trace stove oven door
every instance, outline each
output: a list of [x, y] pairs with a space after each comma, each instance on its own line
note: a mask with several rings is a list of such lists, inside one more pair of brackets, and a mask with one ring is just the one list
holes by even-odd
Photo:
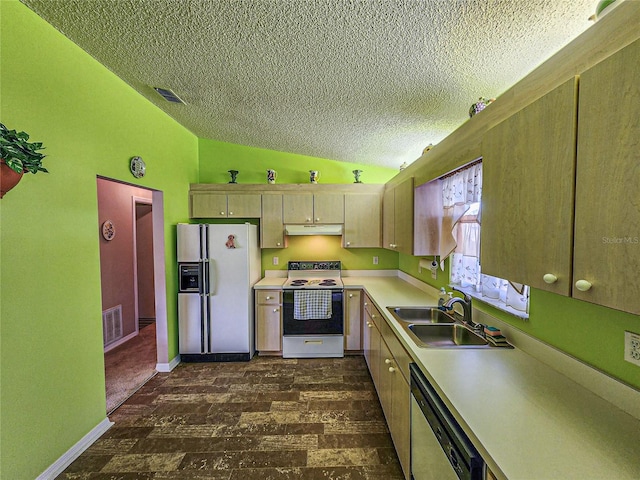
[[319, 319], [297, 320], [294, 317], [294, 289], [284, 290], [283, 297], [283, 336], [304, 335], [343, 335], [343, 290], [332, 290], [332, 316], [328, 319]]

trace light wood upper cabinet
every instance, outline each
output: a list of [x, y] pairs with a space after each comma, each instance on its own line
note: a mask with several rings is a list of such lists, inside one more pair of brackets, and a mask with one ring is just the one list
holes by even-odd
[[378, 193], [372, 194], [351, 194], [349, 193], [344, 195], [344, 219], [343, 246], [346, 248], [381, 248], [381, 197]]
[[383, 247], [392, 250], [411, 255], [413, 250], [414, 200], [413, 177], [411, 177], [386, 190], [383, 197]]
[[261, 248], [282, 248], [285, 246], [284, 237], [283, 211], [283, 195], [279, 194], [264, 194], [262, 197], [262, 213], [260, 229]]
[[[483, 142], [483, 181], [481, 266], [484, 273], [568, 296], [571, 289], [571, 256], [572, 248], [577, 92], [577, 79], [571, 79], [488, 131]], [[547, 284], [543, 278], [547, 274], [557, 275], [557, 282]]]
[[[637, 269], [640, 264], [640, 133], [640, 40], [638, 40], [583, 73], [580, 78], [578, 129], [574, 256], [573, 271], [574, 279], [573, 296], [579, 299], [640, 315], [640, 276]], [[581, 291], [574, 285], [581, 280], [585, 280], [593, 285], [588, 291]]]
[[439, 178], [432, 181], [416, 187], [414, 191], [414, 248], [413, 255], [420, 256], [439, 255], [440, 235], [443, 215], [442, 182]]
[[640, 202], [637, 190], [640, 183], [640, 160], [638, 152], [640, 97], [640, 39], [581, 74], [579, 84], [579, 106], [575, 79], [570, 80], [489, 131], [483, 143], [482, 268], [483, 272], [549, 291], [635, 314], [640, 314], [640, 278], [636, 271], [640, 261]]
[[284, 224], [344, 224], [344, 194], [338, 193], [302, 194], [286, 193], [283, 198]]
[[205, 192], [192, 192], [191, 197], [191, 218], [260, 218], [261, 214], [261, 194], [229, 194]]

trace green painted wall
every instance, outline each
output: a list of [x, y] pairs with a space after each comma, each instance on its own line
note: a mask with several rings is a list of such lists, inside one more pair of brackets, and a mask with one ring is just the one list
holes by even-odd
[[[106, 417], [101, 318], [101, 303], [96, 174], [164, 191], [164, 196], [170, 355], [177, 355], [175, 292], [176, 288], [175, 223], [188, 219], [188, 185], [198, 180], [197, 139], [19, 2], [0, 1], [1, 31], [1, 123], [30, 133], [33, 140], [45, 142], [45, 164], [51, 174], [26, 175], [19, 185], [0, 201], [0, 278], [2, 287], [0, 294], [0, 380], [2, 388], [0, 410], [0, 479], [33, 480]], [[140, 154], [147, 161], [147, 176], [138, 182], [128, 171], [129, 158]]]
[[[345, 249], [341, 247], [342, 237], [336, 236], [301, 236], [299, 237], [288, 237], [287, 248], [281, 249], [262, 249], [262, 270], [287, 270], [287, 261], [306, 260], [340, 260], [344, 270], [398, 269], [398, 253], [387, 250], [374, 248], [352, 249]], [[279, 262], [278, 266], [273, 265], [273, 256], [278, 256]], [[378, 256], [379, 262], [377, 266], [373, 264], [373, 256]]]
[[[353, 169], [363, 170], [361, 180], [366, 183], [377, 184], [384, 184], [398, 172], [394, 169], [349, 163], [233, 144], [211, 140], [199, 139], [200, 168], [200, 183], [228, 183], [230, 176], [227, 171], [231, 169], [240, 171], [237, 178], [238, 183], [259, 184], [266, 184], [266, 169], [275, 169], [278, 173], [277, 184], [309, 183], [309, 169], [321, 171], [319, 183], [336, 184], [346, 184], [354, 182]], [[334, 259], [343, 261], [343, 269], [398, 269], [397, 253], [381, 249], [343, 249], [340, 245], [341, 237], [317, 237], [311, 238], [289, 237], [287, 249], [263, 249], [262, 254], [262, 270], [286, 269], [288, 260], [319, 260]], [[273, 256], [279, 256], [279, 266], [274, 266], [272, 262]], [[373, 256], [379, 256], [379, 265], [373, 265]]]
[[309, 183], [309, 170], [320, 170], [319, 184], [338, 184], [353, 183], [354, 179], [353, 170], [358, 169], [362, 170], [361, 179], [362, 183], [379, 184], [385, 183], [398, 172], [393, 169], [374, 166], [349, 163], [326, 159], [257, 148], [211, 140], [199, 139], [200, 168], [199, 183], [228, 183], [231, 177], [227, 172], [232, 169], [240, 171], [237, 178], [237, 183], [260, 184], [266, 184], [266, 169], [275, 169], [278, 173], [277, 184]]
[[[640, 316], [630, 314], [535, 289], [531, 289], [529, 320], [525, 321], [480, 301], [475, 301], [475, 307], [523, 331], [640, 390], [640, 368], [624, 360], [624, 330], [640, 333]], [[429, 270], [418, 273], [418, 257], [399, 254], [399, 266], [400, 270], [437, 288], [448, 285], [449, 271], [449, 261], [445, 261], [445, 272], [438, 270], [438, 278], [432, 281]]]

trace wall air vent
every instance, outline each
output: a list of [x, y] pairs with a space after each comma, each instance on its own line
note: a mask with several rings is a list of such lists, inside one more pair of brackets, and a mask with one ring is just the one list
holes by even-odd
[[122, 310], [122, 305], [118, 305], [118, 306], [108, 309], [102, 312], [103, 330], [103, 338], [105, 347], [115, 342], [123, 337]]
[[153, 87], [155, 91], [159, 94], [166, 100], [169, 102], [176, 103], [184, 104], [186, 103], [171, 90], [157, 87]]

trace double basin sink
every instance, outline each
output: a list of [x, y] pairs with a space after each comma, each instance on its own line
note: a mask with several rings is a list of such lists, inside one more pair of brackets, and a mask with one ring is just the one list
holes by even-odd
[[465, 348], [469, 349], [496, 348], [486, 340], [486, 339], [458, 320], [451, 314], [436, 307], [386, 307], [418, 347], [433, 348]]

